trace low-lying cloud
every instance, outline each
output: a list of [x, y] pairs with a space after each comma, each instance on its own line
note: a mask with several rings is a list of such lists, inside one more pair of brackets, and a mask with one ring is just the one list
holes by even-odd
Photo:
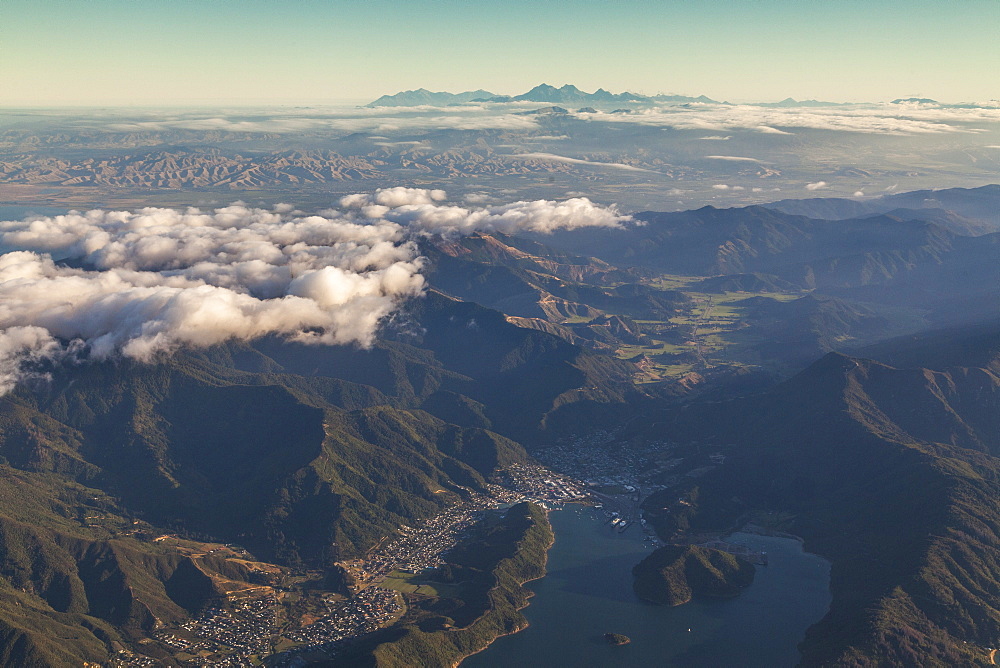
[[390, 188], [342, 198], [340, 207], [309, 216], [284, 203], [271, 210], [235, 205], [210, 211], [146, 208], [134, 211], [86, 211], [0, 223], [0, 394], [9, 391], [38, 361], [87, 358], [100, 360], [119, 355], [147, 362], [183, 346], [207, 347], [233, 339], [249, 340], [270, 334], [305, 343], [371, 345], [380, 321], [397, 309], [403, 300], [421, 294], [425, 284], [416, 240], [425, 235], [457, 235], [483, 231], [551, 233], [556, 230], [595, 226], [618, 227], [629, 218], [582, 197], [559, 201], [541, 200], [478, 208], [448, 205], [444, 191], [407, 188]]
[[340, 200], [341, 207], [359, 212], [365, 217], [397, 224], [410, 235], [433, 235], [452, 236], [495, 231], [510, 234], [523, 231], [543, 234], [586, 227], [619, 227], [631, 217], [621, 215], [616, 208], [597, 205], [584, 196], [560, 201], [547, 200], [521, 201], [501, 205], [472, 208], [441, 203], [445, 196], [444, 192], [410, 188], [382, 189], [373, 194], [348, 195]]
[[[538, 108], [539, 102], [493, 104], [470, 104], [448, 107], [429, 106], [378, 108], [335, 106], [281, 108], [190, 110], [165, 109], [134, 112], [123, 118], [120, 111], [91, 113], [86, 119], [74, 119], [60, 111], [46, 111], [54, 123], [69, 130], [94, 129], [133, 133], [151, 133], [176, 131], [280, 134], [278, 135], [364, 133], [373, 134], [390, 148], [406, 148], [395, 142], [399, 134], [414, 134], [442, 130], [500, 130], [533, 134], [522, 141], [563, 139], [543, 116], [517, 114], [518, 109]], [[897, 135], [927, 135], [976, 132], [1000, 123], [1000, 109], [994, 102], [980, 105], [952, 105], [932, 103], [865, 103], [818, 106], [775, 107], [755, 104], [697, 103], [661, 104], [632, 108], [631, 113], [577, 112], [566, 116], [589, 122], [637, 124], [703, 133], [699, 139], [726, 141], [734, 131], [781, 136], [810, 130]], [[559, 129], [573, 136], [573, 129]]]
[[251, 113], [245, 110], [215, 110], [211, 113], [185, 112], [161, 112], [128, 119], [98, 119], [82, 122], [82, 126], [95, 126], [116, 132], [152, 132], [175, 131], [296, 134], [301, 133], [343, 132], [388, 133], [402, 131], [418, 132], [445, 128], [464, 130], [503, 130], [538, 131], [538, 124], [535, 118], [517, 115], [510, 110], [500, 110], [476, 105], [465, 105], [458, 107], [433, 107], [429, 106], [388, 108], [320, 107], [295, 110], [267, 108]]
[[638, 110], [630, 114], [599, 113], [586, 115], [589, 119], [617, 123], [627, 123], [687, 130], [722, 132], [738, 130], [764, 134], [782, 135], [793, 134], [796, 129], [896, 135], [920, 135], [978, 131], [972, 124], [995, 124], [1000, 121], [1000, 109], [979, 107], [965, 108], [920, 105], [874, 104], [842, 105], [827, 107], [770, 108], [749, 104], [738, 105], [693, 103], [684, 105], [667, 105]]
[[704, 157], [707, 159], [736, 162], [743, 162], [759, 163], [763, 162], [755, 158], [724, 155], [708, 155]]
[[651, 170], [626, 164], [595, 161], [575, 158], [549, 153], [533, 152], [535, 153], [524, 153], [508, 156], [512, 159], [523, 160], [538, 160], [558, 162], [569, 164], [586, 166], [598, 168], [607, 168], [650, 173], [656, 173]]

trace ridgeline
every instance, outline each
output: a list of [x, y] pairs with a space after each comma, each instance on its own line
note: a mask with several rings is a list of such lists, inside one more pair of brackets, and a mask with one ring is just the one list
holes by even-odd
[[732, 555], [718, 550], [696, 546], [666, 545], [656, 550], [633, 568], [634, 590], [639, 598], [649, 602], [677, 606], [688, 602], [695, 596], [718, 598], [731, 598], [739, 595], [741, 589], [751, 585], [756, 570], [752, 564], [741, 561]]
[[458, 599], [444, 598], [421, 602], [413, 606], [399, 624], [379, 632], [360, 642], [330, 666], [346, 661], [352, 665], [385, 668], [407, 668], [411, 666], [455, 666], [464, 658], [484, 649], [497, 638], [523, 629], [527, 623], [520, 610], [528, 604], [529, 592], [521, 585], [544, 575], [547, 552], [554, 539], [545, 511], [533, 504], [521, 503], [509, 509], [499, 522], [464, 541], [447, 556], [448, 570], [463, 582], [463, 595]]

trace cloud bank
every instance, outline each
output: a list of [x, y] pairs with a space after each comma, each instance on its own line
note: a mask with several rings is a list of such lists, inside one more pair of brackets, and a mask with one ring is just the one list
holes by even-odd
[[777, 135], [793, 134], [796, 129], [895, 135], [921, 135], [979, 131], [973, 124], [994, 124], [1000, 121], [1000, 109], [980, 107], [962, 108], [928, 105], [876, 104], [842, 105], [829, 107], [789, 108], [773, 108], [747, 104], [738, 105], [693, 103], [682, 105], [666, 105], [637, 110], [630, 114], [592, 113], [578, 115], [593, 121], [637, 124], [675, 129], [722, 132], [738, 130]]
[[[954, 105], [907, 103], [864, 103], [823, 107], [775, 107], [752, 104], [687, 103], [665, 104], [633, 109], [628, 115], [598, 111], [572, 114], [583, 120], [646, 125], [713, 133], [699, 139], [724, 140], [729, 136], [716, 134], [735, 130], [777, 135], [794, 134], [798, 129], [898, 135], [921, 135], [976, 131], [975, 125], [1000, 123], [1000, 108], [994, 105]], [[537, 107], [539, 103], [473, 104], [450, 107], [425, 106], [388, 108], [368, 108], [346, 107], [262, 108], [258, 110], [218, 109], [210, 112], [165, 110], [127, 118], [99, 116], [71, 126], [96, 127], [117, 132], [158, 132], [174, 130], [293, 134], [334, 132], [338, 133], [363, 132], [373, 133], [422, 132], [442, 129], [536, 131], [541, 127], [537, 117], [518, 115], [515, 109]], [[560, 139], [561, 135], [535, 137], [539, 139]]]
[[465, 105], [457, 107], [436, 107], [428, 106], [385, 108], [329, 107], [308, 107], [300, 109], [264, 108], [257, 110], [217, 109], [210, 113], [166, 111], [128, 119], [99, 119], [82, 122], [83, 126], [97, 127], [116, 132], [152, 132], [177, 131], [296, 134], [333, 132], [342, 133], [365, 132], [371, 133], [416, 132], [441, 129], [537, 131], [538, 127], [537, 119], [518, 115], [509, 109], [497, 109], [485, 106]]
[[629, 218], [582, 197], [559, 202], [543, 200], [472, 209], [446, 204], [444, 191], [406, 188], [390, 188], [342, 198], [341, 207], [306, 216], [283, 203], [270, 210], [235, 205], [210, 211], [149, 208], [131, 211], [86, 211], [0, 223], [0, 393], [6, 393], [39, 362], [89, 358], [99, 360], [119, 355], [145, 362], [183, 346], [207, 347], [233, 339], [249, 340], [270, 334], [305, 343], [371, 345], [380, 321], [398, 308], [403, 300], [421, 294], [425, 286], [416, 240], [425, 235], [460, 235], [486, 230], [547, 232], [593, 226], [618, 227]]
[[430, 191], [407, 188], [394, 188], [378, 191], [372, 195], [363, 194], [346, 196], [339, 201], [342, 207], [358, 211], [366, 217], [395, 223], [412, 235], [435, 235], [452, 236], [494, 231], [512, 234], [520, 231], [547, 234], [560, 230], [570, 230], [585, 227], [619, 227], [631, 217], [622, 215], [613, 207], [602, 207], [581, 196], [562, 201], [542, 200], [517, 202], [474, 209], [439, 203], [444, 197], [443, 191]]
[[608, 168], [651, 173], [656, 173], [651, 170], [621, 163], [615, 163], [594, 161], [575, 158], [548, 153], [535, 152], [533, 153], [524, 153], [507, 156], [511, 159], [522, 160], [538, 160], [560, 162], [570, 164], [588, 166], [600, 168]]
[[737, 162], [745, 162], [760, 163], [763, 162], [755, 158], [735, 156], [719, 155], [708, 155], [704, 157], [708, 159]]

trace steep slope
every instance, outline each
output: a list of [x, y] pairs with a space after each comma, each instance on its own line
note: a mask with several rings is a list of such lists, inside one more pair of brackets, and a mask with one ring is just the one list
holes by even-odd
[[920, 221], [932, 223], [953, 234], [960, 236], [977, 236], [997, 232], [1000, 225], [1000, 221], [994, 222], [969, 218], [960, 215], [954, 212], [941, 209], [916, 209], [898, 208], [887, 211], [883, 214], [874, 214], [869, 217], [875, 217], [883, 215], [887, 218], [903, 221]]
[[469, 655], [482, 650], [497, 637], [518, 631], [527, 624], [519, 611], [527, 605], [529, 593], [523, 586], [525, 582], [542, 577], [545, 573], [546, 553], [554, 538], [545, 510], [525, 501], [509, 509], [502, 518], [476, 527], [448, 556], [448, 571], [462, 573], [464, 592], [461, 600], [446, 598], [419, 602], [411, 608], [398, 626], [375, 632], [347, 650], [346, 654], [326, 665], [372, 666], [402, 668], [413, 666], [443, 666], [456, 665]]
[[639, 395], [631, 383], [633, 364], [590, 352], [553, 335], [512, 325], [500, 312], [431, 292], [421, 299], [412, 301], [404, 312], [385, 328], [382, 338], [370, 349], [292, 345], [265, 339], [252, 344], [256, 354], [241, 354], [238, 359], [251, 361], [245, 369], [259, 368], [265, 357], [273, 368], [305, 378], [336, 378], [355, 387], [367, 384], [400, 408], [424, 408], [443, 417], [468, 409], [474, 401], [485, 421], [475, 423], [519, 441], [539, 439], [543, 431], [567, 427], [581, 431], [629, 410], [628, 399]]
[[829, 614], [809, 632], [801, 647], [804, 665], [855, 666], [898, 665], [986, 665], [986, 651], [1000, 637], [998, 524], [1000, 520], [1000, 460], [986, 452], [997, 452], [996, 377], [983, 369], [946, 373], [899, 369], [831, 353], [791, 380], [763, 395], [718, 405], [688, 408], [674, 422], [671, 432], [727, 449], [727, 462], [698, 480], [700, 514], [690, 521], [692, 531], [729, 523], [746, 507], [779, 510], [796, 515], [794, 531], [807, 538], [807, 547], [831, 558], [833, 602]]
[[[358, 554], [397, 526], [434, 513], [461, 498], [464, 488], [483, 489], [483, 478], [498, 467], [528, 459], [521, 445], [485, 427], [530, 435], [557, 419], [584, 430], [587, 422], [557, 416], [581, 403], [581, 413], [593, 413], [593, 405], [622, 406], [628, 391], [631, 364], [592, 355], [552, 335], [510, 325], [501, 313], [432, 295], [415, 303], [371, 350], [285, 344], [275, 340], [230, 344], [202, 351], [179, 352], [152, 365], [121, 361], [50, 369], [52, 381], [26, 385], [0, 400], [0, 453], [3, 465], [30, 476], [29, 490], [40, 484], [87, 486], [82, 494], [54, 509], [40, 493], [28, 503], [41, 527], [54, 526], [56, 517], [87, 515], [85, 498], [117, 498], [115, 517], [135, 516], [188, 535], [241, 543], [262, 557], [287, 564], [330, 565], [334, 560]], [[26, 545], [58, 543], [62, 547], [42, 550], [44, 570], [18, 579], [40, 591], [69, 577], [45, 575], [84, 569], [88, 554], [101, 555], [114, 579], [129, 571], [122, 549], [71, 547], [69, 540], [26, 534], [23, 526], [11, 524], [2, 544], [21, 555]], [[142, 608], [118, 602], [99, 616], [123, 629]], [[28, 568], [20, 556], [13, 564], [9, 573]], [[176, 562], [157, 581], [170, 582]], [[75, 532], [78, 519], [58, 530]], [[60, 597], [75, 601], [72, 586]], [[157, 609], [154, 617], [174, 617]]]
[[754, 206], [738, 209], [716, 209], [712, 207], [677, 213], [640, 213], [635, 218], [645, 224], [631, 227], [624, 231], [583, 230], [554, 234], [547, 244], [567, 251], [595, 255], [606, 261], [623, 266], [646, 267], [669, 273], [704, 276], [752, 273], [772, 274], [799, 287], [855, 286], [882, 282], [921, 263], [935, 262], [952, 248], [953, 235], [932, 223], [897, 219], [884, 216], [840, 221], [815, 220]]
[[[122, 360], [47, 368], [49, 379], [25, 384], [0, 400], [0, 620], [7, 663], [42, 666], [107, 661], [118, 640], [127, 645], [150, 635], [159, 622], [176, 626], [222, 593], [223, 584], [252, 577], [245, 569], [162, 542], [164, 535], [245, 545], [258, 558], [284, 566], [321, 569], [365, 551], [384, 536], [461, 500], [469, 490], [484, 490], [484, 478], [499, 467], [530, 460], [522, 445], [495, 431], [532, 436], [560, 427], [582, 431], [622, 410], [630, 393], [631, 364], [591, 354], [555, 336], [511, 325], [501, 313], [433, 294], [412, 304], [371, 349], [305, 346], [265, 340], [176, 353], [149, 365]], [[157, 643], [142, 648], [156, 655]]]
[[755, 569], [752, 564], [740, 561], [733, 555], [717, 550], [696, 546], [666, 545], [654, 551], [633, 568], [634, 589], [638, 597], [648, 602], [677, 606], [688, 602], [695, 596], [729, 598], [737, 596], [742, 588], [752, 583]]
[[88, 366], [55, 381], [45, 393], [22, 392], [6, 401], [9, 413], [22, 414], [21, 427], [34, 409], [74, 430], [76, 453], [90, 465], [81, 469], [91, 480], [158, 524], [181, 527], [187, 532], [242, 543], [268, 559], [324, 564], [366, 548], [379, 536], [408, 519], [428, 515], [457, 499], [458, 485], [482, 487], [482, 474], [487, 474], [498, 464], [525, 458], [519, 445], [492, 433], [450, 425], [426, 413], [405, 411], [385, 406], [349, 411], [307, 403], [281, 385], [233, 384], [206, 377], [203, 367], [185, 363], [183, 354], [169, 362], [151, 366], [126, 363]]
[[213, 556], [187, 556], [142, 536], [150, 527], [122, 508], [113, 497], [53, 474], [0, 465], [0, 639], [0, 660], [6, 665], [57, 666], [106, 661], [114, 651], [114, 644], [146, 638], [160, 623], [180, 622], [219, 594], [218, 578], [234, 581], [247, 578], [246, 569]]
[[895, 338], [855, 351], [856, 356], [870, 358], [899, 368], [920, 367], [938, 370], [961, 366], [986, 368], [995, 373], [1000, 371], [1000, 323], [993, 319], [987, 322], [973, 326], [948, 327]]
[[995, 318], [1000, 302], [1000, 295], [995, 288], [1000, 276], [1000, 234], [996, 233], [977, 237], [954, 237], [950, 251], [939, 254], [933, 261], [915, 261], [904, 271], [889, 275], [875, 283], [833, 286], [824, 290], [830, 294], [848, 299], [893, 305], [904, 305], [930, 310], [929, 318], [941, 327], [972, 324]]
[[430, 261], [428, 277], [433, 286], [448, 294], [520, 317], [541, 318], [557, 323], [578, 317], [593, 318], [604, 310], [653, 317], [688, 301], [686, 297], [673, 291], [655, 290], [637, 283], [643, 273], [632, 270], [620, 270], [600, 260], [569, 255], [528, 240], [500, 235], [477, 235], [457, 240], [439, 240], [433, 244], [425, 244], [423, 250]]
[[886, 213], [900, 209], [905, 209], [930, 216], [939, 216], [941, 211], [949, 212], [964, 219], [978, 222], [992, 228], [983, 231], [1000, 232], [1000, 185], [988, 185], [977, 188], [953, 188], [937, 190], [923, 190], [889, 195], [872, 199], [858, 200], [839, 198], [815, 198], [782, 200], [764, 206], [790, 214], [832, 220], [855, 218]]
[[446, 106], [452, 104], [458, 104], [494, 96], [488, 91], [481, 89], [459, 93], [441, 92], [434, 92], [422, 88], [414, 90], [409, 90], [390, 95], [384, 95], [365, 106], [368, 107], [387, 107], [428, 105], [437, 106]]
[[765, 297], [756, 297], [734, 302], [745, 311], [745, 328], [731, 336], [741, 347], [739, 354], [749, 360], [757, 356], [764, 360], [775, 360], [795, 368], [801, 368], [831, 350], [842, 350], [854, 341], [875, 338], [888, 328], [889, 323], [870, 308], [849, 303], [843, 300], [813, 293], [791, 301], [780, 301]]

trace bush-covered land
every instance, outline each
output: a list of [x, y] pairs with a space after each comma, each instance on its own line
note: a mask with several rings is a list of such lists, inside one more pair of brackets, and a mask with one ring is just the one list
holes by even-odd
[[[631, 444], [676, 446], [706, 465], [657, 472], [670, 488], [645, 499], [645, 517], [663, 536], [727, 530], [767, 510], [832, 563], [832, 608], [800, 644], [805, 666], [986, 665], [989, 647], [1000, 646], [1000, 337], [996, 323], [1000, 234], [966, 235], [961, 219], [883, 216], [826, 222], [764, 208], [706, 209], [636, 216], [646, 225], [558, 232], [537, 242], [493, 233], [421, 242], [432, 289], [397, 312], [369, 348], [298, 345], [271, 338], [179, 351], [144, 365], [122, 360], [33, 368], [35, 378], [0, 399], [0, 664], [41, 666], [107, 662], [120, 643], [169, 663], [171, 652], [150, 637], [158, 623], [174, 627], [226, 591], [261, 579], [242, 560], [182, 547], [185, 541], [241, 546], [283, 572], [311, 573], [321, 591], [348, 593], [357, 585], [336, 562], [363, 554], [382, 539], [482, 490], [495, 468], [530, 460], [530, 450], [572, 435], [606, 437], [625, 453]], [[353, 649], [369, 665], [449, 664], [523, 624], [521, 580], [537, 577], [550, 536], [539, 510], [525, 506], [450, 553], [433, 598], [416, 598], [401, 625], [378, 632]], [[642, 595], [675, 604], [700, 593], [731, 595], [747, 575], [726, 556], [693, 549], [661, 551], [636, 571]], [[954, 329], [876, 344], [862, 356], [820, 355], [935, 323]], [[998, 188], [945, 197], [975, 197], [976, 209], [995, 217]], [[314, 620], [322, 609], [299, 603], [297, 620]]]
[[619, 646], [628, 644], [632, 641], [629, 637], [622, 634], [609, 632], [604, 634], [604, 638], [610, 645]]
[[656, 550], [633, 568], [634, 589], [638, 597], [646, 601], [674, 606], [686, 603], [696, 596], [720, 598], [729, 598], [739, 595], [741, 589], [752, 584], [755, 571], [754, 566], [722, 551], [696, 546], [666, 545]]
[[615, 384], [628, 376], [619, 360], [599, 359], [553, 336], [512, 326], [497, 312], [431, 295], [415, 304], [408, 316], [422, 335], [389, 333], [371, 349], [304, 346], [266, 340], [177, 353], [150, 365], [121, 360], [50, 370], [52, 381], [25, 385], [0, 400], [0, 626], [7, 665], [52, 665], [107, 661], [117, 641], [129, 646], [150, 634], [155, 620], [177, 624], [214, 596], [212, 566], [205, 559], [188, 565], [189, 558], [155, 539], [164, 535], [245, 546], [255, 558], [290, 568], [335, 571], [335, 562], [360, 555], [393, 531], [461, 501], [469, 490], [484, 491], [485, 478], [497, 468], [531, 459], [512, 435], [538, 433], [546, 419], [579, 401], [622, 401]]
[[528, 602], [528, 592], [522, 584], [544, 576], [547, 551], [554, 539], [545, 511], [533, 504], [522, 503], [509, 509], [500, 521], [492, 526], [484, 527], [448, 554], [448, 576], [461, 581], [463, 594], [460, 598], [434, 599], [416, 604], [398, 625], [378, 633], [363, 642], [342, 660], [352, 665], [403, 668], [414, 666], [454, 666], [466, 656], [483, 650], [497, 637], [518, 631], [527, 624], [520, 611]]
[[754, 509], [778, 510], [793, 518], [787, 529], [805, 538], [807, 549], [832, 559], [831, 586], [833, 599], [829, 613], [809, 630], [801, 646], [804, 666], [987, 665], [988, 647], [995, 647], [1000, 635], [1000, 536], [1000, 464], [988, 451], [995, 451], [1000, 380], [983, 369], [957, 368], [943, 372], [898, 369], [871, 361], [830, 354], [787, 382], [766, 393], [721, 404], [696, 406], [673, 412], [666, 429], [679, 438], [689, 437], [727, 451], [726, 464], [687, 484], [686, 504], [665, 512], [662, 494], [647, 499], [648, 516], [665, 538], [677, 533], [728, 529]]

